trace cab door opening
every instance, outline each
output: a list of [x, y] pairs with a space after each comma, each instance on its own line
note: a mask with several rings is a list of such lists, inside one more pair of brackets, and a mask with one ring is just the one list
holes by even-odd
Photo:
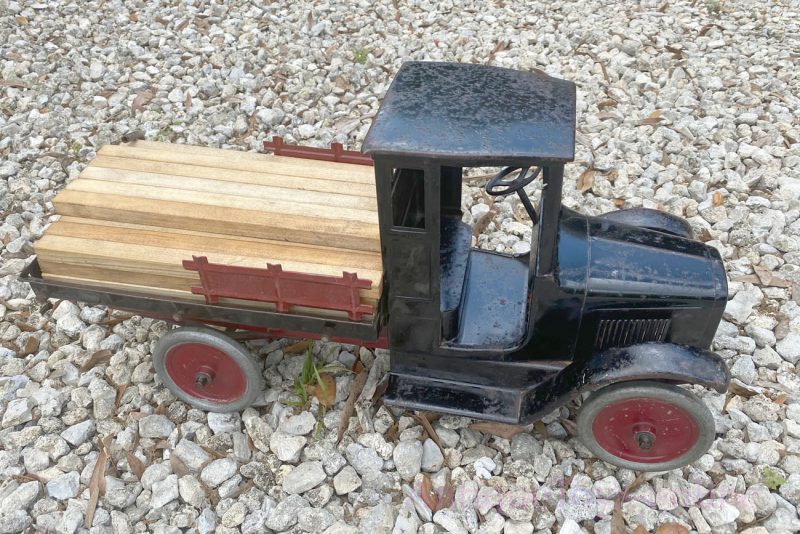
[[531, 257], [530, 252], [522, 254], [484, 250], [474, 247], [472, 226], [464, 222], [461, 208], [464, 172], [461, 167], [441, 166], [440, 171], [440, 297], [443, 346], [481, 349], [488, 348], [500, 349], [514, 347], [524, 340], [527, 332], [527, 318]]

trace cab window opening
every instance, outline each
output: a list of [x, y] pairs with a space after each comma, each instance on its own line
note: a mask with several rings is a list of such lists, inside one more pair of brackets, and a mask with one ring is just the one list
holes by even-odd
[[425, 229], [424, 171], [417, 169], [394, 169], [392, 177], [391, 197], [392, 211], [392, 224], [396, 227], [418, 229]]

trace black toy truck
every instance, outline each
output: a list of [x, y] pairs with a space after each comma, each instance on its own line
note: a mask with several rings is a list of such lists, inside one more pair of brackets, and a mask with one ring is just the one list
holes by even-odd
[[[156, 295], [113, 286], [48, 279], [34, 261], [24, 275], [41, 298], [61, 298], [111, 306], [185, 325], [163, 335], [154, 352], [154, 365], [163, 382], [183, 401], [213, 411], [241, 410], [259, 394], [263, 373], [244, 347], [220, 330], [198, 325], [226, 326], [267, 336], [312, 337], [389, 349], [391, 366], [384, 403], [415, 410], [430, 410], [507, 423], [529, 423], [586, 393], [577, 417], [578, 436], [599, 459], [636, 470], [663, 471], [686, 465], [706, 453], [715, 437], [714, 419], [705, 404], [680, 385], [689, 383], [725, 393], [730, 375], [722, 359], [708, 350], [728, 299], [726, 274], [718, 251], [696, 240], [688, 223], [679, 217], [649, 209], [625, 209], [593, 218], [562, 206], [563, 169], [574, 158], [575, 84], [549, 76], [478, 65], [408, 62], [399, 70], [364, 142], [362, 154], [267, 143], [278, 154], [297, 157], [373, 165], [383, 279], [375, 311], [365, 320], [354, 307], [345, 319], [319, 316], [277, 304], [274, 310], [252, 307], [240, 293], [241, 305], [221, 304], [206, 294], [206, 301]], [[467, 167], [503, 167], [485, 186], [489, 196], [518, 195], [534, 226], [530, 253], [516, 256], [472, 248], [472, 228], [461, 220], [462, 181]], [[528, 197], [524, 186], [542, 179], [542, 193], [538, 203]]]

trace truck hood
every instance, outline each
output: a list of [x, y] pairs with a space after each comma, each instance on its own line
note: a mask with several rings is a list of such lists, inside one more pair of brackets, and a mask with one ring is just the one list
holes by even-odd
[[589, 250], [589, 263], [587, 277], [587, 292], [594, 295], [629, 299], [658, 300], [662, 299], [695, 301], [700, 300], [716, 300], [727, 296], [726, 281], [718, 251], [702, 243], [662, 232], [612, 222], [597, 218], [588, 218]]

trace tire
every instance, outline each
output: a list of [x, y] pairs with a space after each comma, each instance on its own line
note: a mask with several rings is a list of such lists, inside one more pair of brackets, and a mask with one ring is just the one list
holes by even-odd
[[690, 224], [685, 220], [672, 214], [653, 209], [645, 208], [630, 208], [606, 213], [599, 216], [600, 219], [611, 221], [637, 227], [645, 228], [670, 234], [689, 239], [694, 239], [694, 234]]
[[153, 364], [158, 377], [177, 398], [197, 408], [214, 412], [233, 412], [240, 411], [252, 404], [264, 388], [261, 363], [255, 359], [245, 347], [225, 334], [209, 328], [199, 327], [181, 327], [165, 333], [157, 342], [153, 352]]
[[714, 419], [706, 405], [687, 390], [665, 383], [649, 381], [636, 381], [614, 384], [591, 394], [581, 407], [576, 423], [579, 437], [590, 451], [598, 458], [613, 465], [638, 471], [667, 471], [682, 467], [695, 461], [708, 451], [716, 436]]

